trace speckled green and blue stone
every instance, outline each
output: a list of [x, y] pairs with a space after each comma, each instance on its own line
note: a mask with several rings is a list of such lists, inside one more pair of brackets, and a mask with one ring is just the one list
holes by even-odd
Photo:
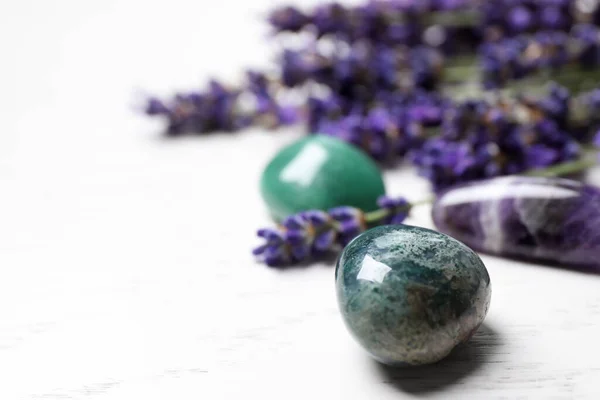
[[385, 194], [385, 189], [381, 171], [371, 158], [358, 148], [339, 139], [323, 135], [311, 135], [284, 148], [271, 160], [262, 174], [260, 186], [262, 196], [272, 216], [279, 221], [292, 214], [311, 209], [324, 210], [339, 206], [352, 206], [368, 212], [377, 209], [377, 198]]
[[404, 225], [376, 227], [355, 238], [343, 251], [336, 266], [336, 287], [339, 306], [346, 325], [358, 342], [378, 361], [391, 365], [417, 365], [435, 363], [448, 355], [455, 346], [468, 340], [484, 320], [489, 307], [491, 295], [490, 277], [483, 263], [477, 254], [461, 242], [441, 233], [427, 229]]

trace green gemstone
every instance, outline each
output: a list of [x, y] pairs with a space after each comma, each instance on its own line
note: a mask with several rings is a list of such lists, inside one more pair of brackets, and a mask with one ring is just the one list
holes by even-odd
[[355, 338], [376, 360], [391, 365], [417, 365], [437, 362], [449, 354], [456, 345], [469, 339], [485, 318], [491, 298], [491, 287], [489, 275], [483, 263], [476, 253], [460, 242], [446, 235], [427, 229], [403, 225], [376, 227], [355, 238], [342, 252], [336, 268], [336, 287], [339, 306], [346, 325]]
[[261, 193], [273, 217], [278, 220], [301, 211], [312, 209], [326, 210], [338, 206], [352, 206], [367, 211], [375, 210], [377, 198], [385, 193], [385, 189], [381, 173], [378, 167], [365, 153], [344, 141], [323, 135], [312, 135], [294, 143], [280, 151], [268, 165], [263, 173], [261, 180]]

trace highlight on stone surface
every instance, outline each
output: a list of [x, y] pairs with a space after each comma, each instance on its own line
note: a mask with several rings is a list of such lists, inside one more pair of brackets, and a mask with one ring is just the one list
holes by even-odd
[[365, 153], [353, 146], [339, 139], [322, 135], [313, 135], [296, 142], [280, 151], [267, 166], [261, 178], [261, 190], [262, 196], [272, 216], [277, 220], [281, 220], [290, 215], [307, 210], [326, 210], [340, 206], [354, 207], [366, 212], [377, 209], [377, 199], [386, 193], [381, 173], [378, 167]]
[[391, 365], [416, 365], [434, 363], [447, 356], [455, 346], [468, 340], [481, 324], [487, 314], [491, 297], [490, 277], [482, 261], [474, 251], [451, 237], [428, 229], [404, 225], [389, 225], [372, 229], [355, 238], [343, 251], [336, 266], [336, 287], [339, 306], [346, 326], [359, 343], [378, 361]]
[[558, 178], [515, 176], [475, 182], [450, 189], [439, 196], [432, 209], [432, 216], [436, 226], [439, 230], [453, 236], [478, 251], [515, 258], [590, 268], [600, 268], [600, 189], [576, 181]]

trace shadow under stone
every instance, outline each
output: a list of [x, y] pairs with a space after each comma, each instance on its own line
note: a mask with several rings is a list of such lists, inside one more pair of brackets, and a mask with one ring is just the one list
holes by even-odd
[[457, 346], [449, 356], [435, 364], [423, 366], [395, 368], [373, 361], [376, 365], [377, 372], [382, 378], [383, 382], [405, 392], [415, 394], [432, 392], [442, 390], [446, 387], [457, 383], [463, 378], [478, 370], [496, 354], [503, 345], [501, 336], [494, 330], [484, 323], [475, 334], [467, 343]]

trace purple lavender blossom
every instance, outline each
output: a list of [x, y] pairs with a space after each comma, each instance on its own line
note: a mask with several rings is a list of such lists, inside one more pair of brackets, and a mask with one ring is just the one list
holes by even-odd
[[586, 68], [596, 68], [600, 63], [600, 28], [587, 24], [575, 25], [570, 35], [560, 31], [538, 31], [534, 34], [526, 34], [483, 43], [479, 50], [480, 63], [483, 74], [483, 83], [485, 88], [492, 89], [502, 87], [510, 80], [520, 79], [546, 69], [555, 69], [563, 67], [569, 64], [574, 64]]
[[489, 42], [482, 45], [479, 51], [480, 63], [482, 70], [484, 88], [492, 89], [504, 86], [508, 81], [521, 79], [545, 67], [556, 67], [564, 64], [569, 60], [566, 56], [566, 40], [560, 40], [563, 35], [553, 35], [549, 33], [539, 33], [534, 37], [528, 35], [507, 38], [496, 42]]
[[325, 253], [331, 250], [335, 244], [338, 233], [332, 226], [332, 218], [324, 212], [320, 211], [309, 211], [304, 213], [305, 217], [311, 225], [314, 233], [314, 239], [312, 245], [312, 250], [314, 254], [318, 254]]
[[566, 128], [569, 111], [569, 102], [571, 99], [571, 94], [565, 87], [555, 84], [551, 84], [548, 94], [535, 103], [545, 115], [547, 117], [554, 121], [562, 128]]
[[[305, 13], [292, 7], [277, 8], [268, 19], [276, 32], [296, 32], [303, 30], [313, 32], [316, 38], [327, 37], [334, 37], [349, 43], [367, 41], [389, 45], [396, 45], [415, 46], [432, 43], [427, 43], [425, 31], [433, 22], [428, 17], [439, 14], [452, 13], [467, 11], [476, 4], [478, 0], [442, 0], [430, 1], [397, 0], [393, 1], [368, 1], [363, 4], [355, 6], [346, 6], [336, 2], [322, 4]], [[447, 41], [439, 41], [435, 44], [445, 49], [455, 49], [461, 46], [448, 46]]]
[[257, 232], [257, 236], [265, 239], [266, 243], [253, 250], [253, 254], [266, 264], [270, 266], [284, 265], [290, 261], [290, 256], [288, 251], [285, 237], [283, 231], [276, 229], [262, 229]]
[[289, 6], [274, 9], [268, 18], [269, 23], [278, 31], [284, 31], [297, 32], [303, 29], [309, 21], [308, 17], [301, 11], [297, 8]]
[[354, 10], [347, 8], [340, 4], [335, 2], [332, 2], [317, 6], [309, 18], [312, 25], [315, 29], [318, 37], [324, 36], [324, 35], [337, 33], [342, 35], [351, 36], [353, 27], [351, 21], [351, 15]]
[[163, 101], [157, 98], [152, 97], [148, 99], [145, 110], [145, 113], [151, 116], [160, 115], [168, 115], [170, 111], [168, 107], [164, 103]]
[[334, 93], [352, 101], [360, 102], [369, 101], [380, 91], [394, 91], [399, 89], [414, 88], [434, 89], [441, 80], [441, 70], [443, 59], [437, 50], [427, 47], [408, 48], [400, 46], [391, 46], [377, 42], [361, 42], [348, 47], [345, 51], [326, 54], [318, 50], [318, 46], [309, 45], [303, 50], [285, 50], [281, 57], [281, 74], [284, 85], [294, 87], [310, 82], [315, 82], [326, 86]]
[[528, 32], [532, 32], [542, 30], [557, 30], [568, 31], [574, 22], [574, 15], [571, 11], [575, 2], [572, 0], [552, 0], [548, 1], [528, 0], [522, 0], [518, 1], [510, 0], [487, 0], [482, 3], [481, 12], [480, 29], [489, 32], [495, 31], [506, 37], [513, 36]]
[[265, 239], [266, 243], [253, 250], [253, 254], [260, 260], [270, 266], [280, 266], [300, 262], [312, 256], [330, 251], [336, 243], [337, 234], [332, 218], [324, 211], [312, 210], [287, 217], [277, 229], [260, 229], [257, 234], [261, 238]]
[[338, 241], [342, 246], [346, 246], [352, 239], [362, 233], [366, 228], [364, 213], [358, 209], [351, 207], [342, 206], [330, 210], [329, 213], [332, 219], [337, 222]]
[[578, 24], [573, 29], [573, 36], [578, 39], [578, 53], [575, 57], [581, 66], [588, 68], [596, 68], [600, 62], [600, 30], [597, 26], [589, 24]]
[[307, 51], [303, 51], [285, 50], [282, 55], [280, 60], [281, 68], [281, 76], [282, 82], [286, 87], [293, 87], [303, 84], [311, 78], [317, 68], [316, 61], [311, 59], [312, 55]]
[[386, 217], [384, 221], [385, 224], [390, 224], [394, 225], [403, 223], [408, 216], [411, 206], [409, 202], [404, 198], [394, 198], [387, 196], [383, 196], [378, 199], [378, 203], [379, 207], [388, 211], [388, 215]]
[[554, 164], [559, 158], [559, 150], [551, 148], [542, 144], [538, 144], [530, 146], [526, 150], [526, 157], [528, 164], [531, 168], [542, 168], [546, 166]]
[[[578, 158], [581, 152], [581, 148], [573, 137], [561, 127], [560, 118], [552, 119], [557, 115], [562, 117], [562, 110], [557, 111], [556, 107], [550, 107], [543, 100], [540, 104], [530, 103], [526, 104], [530, 112], [529, 121], [518, 120], [511, 108], [501, 102], [497, 104], [481, 101], [466, 101], [449, 110], [441, 126], [441, 135], [426, 141], [422, 147], [411, 150], [411, 158], [420, 175], [429, 180], [436, 191], [459, 183], [502, 175], [519, 173], [527, 170], [541, 168]], [[551, 92], [549, 98], [555, 97], [559, 103], [568, 95], [556, 86]], [[551, 110], [544, 111], [544, 105]]]
[[467, 142], [459, 142], [442, 138], [435, 138], [426, 141], [421, 149], [413, 151], [411, 155], [413, 163], [417, 168], [419, 175], [429, 180], [436, 191], [463, 181], [477, 179], [479, 174], [483, 175], [490, 157], [481, 157], [477, 154], [475, 149]]
[[451, 104], [449, 100], [438, 94], [419, 90], [414, 90], [407, 92], [379, 91], [371, 105], [365, 111], [359, 107], [349, 108], [336, 96], [331, 96], [323, 100], [314, 99], [309, 105], [309, 124], [311, 131], [333, 136], [351, 143], [362, 149], [378, 161], [389, 163], [394, 163], [404, 156], [410, 148], [418, 147], [425, 138], [425, 131], [430, 127], [435, 127], [441, 124], [444, 114]]
[[533, 26], [534, 18], [532, 12], [527, 7], [521, 6], [517, 6], [509, 10], [507, 14], [507, 25], [512, 33], [520, 33], [528, 31]]
[[273, 85], [264, 74], [254, 71], [248, 71], [246, 81], [240, 88], [230, 88], [215, 80], [210, 81], [207, 90], [176, 94], [172, 99], [165, 101], [153, 97], [147, 100], [145, 111], [147, 115], [161, 117], [167, 121], [166, 134], [172, 136], [187, 134], [196, 134], [209, 133], [217, 131], [232, 132], [238, 131], [252, 125], [259, 125], [270, 128], [296, 123], [299, 119], [300, 115], [298, 107], [282, 104], [275, 99]]
[[556, 5], [549, 5], [543, 8], [539, 17], [540, 19], [540, 25], [546, 29], [561, 30], [568, 28], [571, 18], [569, 13], [564, 13], [564, 8], [558, 4]]
[[[340, 250], [354, 238], [371, 226], [393, 223], [398, 225], [406, 218], [411, 207], [409, 203], [403, 198], [394, 198], [383, 196], [378, 202], [383, 209], [367, 214], [355, 208], [344, 206], [333, 208], [327, 212], [316, 210], [302, 212], [288, 217], [276, 228], [259, 229], [257, 235], [266, 242], [252, 251], [254, 256], [260, 261], [270, 266], [278, 267], [301, 262]], [[382, 214], [382, 210], [388, 211]]]
[[337, 95], [332, 94], [322, 98], [316, 97], [309, 97], [307, 104], [307, 113], [308, 115], [307, 120], [308, 133], [323, 133], [321, 129], [323, 125], [328, 121], [334, 121], [339, 119], [345, 111], [345, 101]]

